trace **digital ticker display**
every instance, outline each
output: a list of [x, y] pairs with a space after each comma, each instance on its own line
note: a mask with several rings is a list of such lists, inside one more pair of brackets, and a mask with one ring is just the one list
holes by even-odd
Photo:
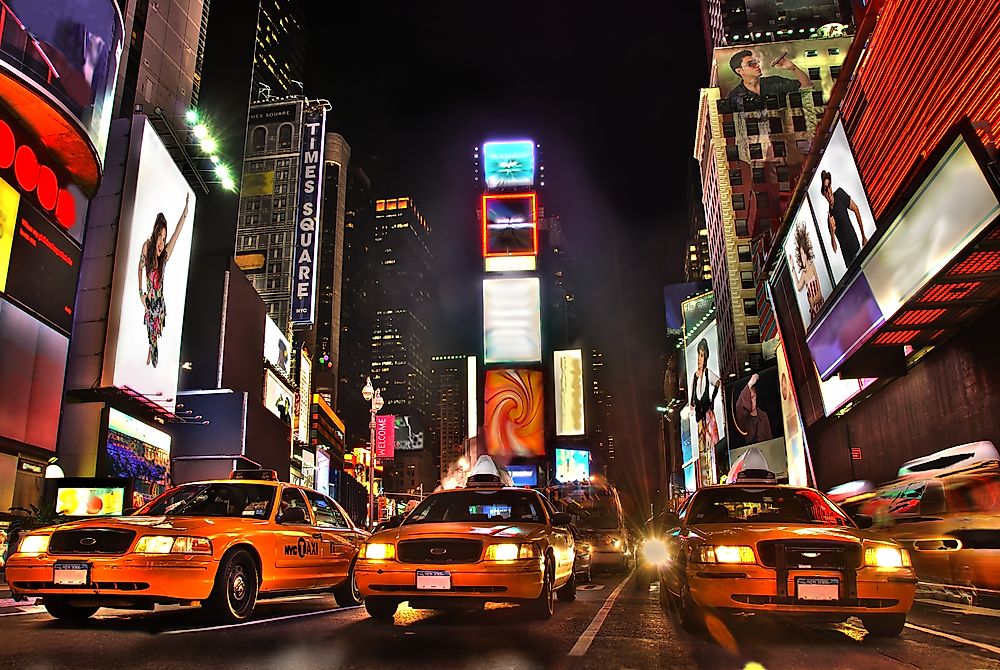
[[482, 161], [486, 186], [491, 189], [496, 189], [533, 186], [534, 181], [535, 163], [534, 142], [530, 140], [517, 140], [513, 141], [496, 141], [486, 142], [483, 146], [483, 156]]

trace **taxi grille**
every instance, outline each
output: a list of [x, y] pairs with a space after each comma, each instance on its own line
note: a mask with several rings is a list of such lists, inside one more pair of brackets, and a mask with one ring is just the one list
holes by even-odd
[[407, 563], [439, 564], [460, 563], [476, 563], [482, 555], [483, 541], [460, 539], [421, 539], [419, 540], [404, 540], [399, 542], [397, 555], [400, 562]]
[[784, 552], [784, 564], [790, 569], [802, 568], [840, 570], [857, 567], [861, 561], [860, 545], [845, 542], [797, 541], [760, 541], [756, 546], [762, 563], [768, 567], [777, 567], [777, 556], [780, 550]]
[[48, 553], [57, 555], [76, 554], [103, 554], [120, 555], [126, 553], [131, 545], [136, 535], [135, 531], [112, 529], [88, 529], [59, 530], [54, 532], [50, 539]]

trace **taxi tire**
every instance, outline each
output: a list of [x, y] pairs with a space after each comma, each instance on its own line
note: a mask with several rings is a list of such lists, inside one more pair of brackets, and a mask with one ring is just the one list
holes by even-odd
[[699, 610], [690, 593], [690, 588], [685, 581], [681, 586], [681, 592], [680, 596], [675, 598], [675, 602], [679, 620], [683, 629], [690, 633], [698, 633], [702, 628], [704, 621]]
[[256, 563], [252, 555], [244, 549], [236, 549], [224, 556], [217, 573], [214, 587], [208, 599], [204, 601], [203, 606], [211, 619], [226, 623], [238, 623], [248, 620], [253, 613], [257, 599], [259, 582]]
[[870, 615], [861, 617], [863, 623], [869, 634], [875, 637], [898, 637], [902, 632], [905, 626], [906, 618], [906, 614], [882, 614], [880, 615]]
[[571, 574], [569, 579], [563, 586], [558, 589], [557, 594], [558, 600], [561, 602], [573, 602], [576, 598], [576, 574]]
[[553, 586], [554, 578], [554, 571], [551, 561], [547, 561], [543, 581], [541, 592], [538, 597], [526, 603], [525, 606], [528, 611], [530, 617], [535, 620], [546, 620], [551, 619], [554, 614], [554, 610], [555, 594]]
[[98, 611], [99, 607], [93, 606], [74, 606], [61, 599], [45, 598], [43, 604], [48, 613], [55, 618], [70, 621], [82, 621], [88, 619]]
[[375, 619], [392, 619], [397, 611], [399, 604], [397, 600], [383, 596], [369, 596], [364, 599], [364, 605], [369, 616]]
[[333, 589], [333, 593], [338, 606], [341, 607], [360, 606], [364, 600], [357, 586], [355, 575], [355, 565], [353, 562], [350, 567], [346, 578], [344, 582]]

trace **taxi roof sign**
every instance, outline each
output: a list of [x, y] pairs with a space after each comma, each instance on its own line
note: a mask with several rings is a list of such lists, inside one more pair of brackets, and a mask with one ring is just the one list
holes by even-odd
[[491, 457], [483, 454], [478, 460], [468, 476], [466, 484], [466, 488], [483, 487], [495, 487], [499, 486], [508, 487], [514, 486], [513, 480], [510, 474], [502, 464], [498, 463]]
[[277, 472], [272, 469], [252, 469], [248, 470], [234, 470], [231, 474], [230, 479], [239, 480], [274, 481], [277, 482], [278, 478]]

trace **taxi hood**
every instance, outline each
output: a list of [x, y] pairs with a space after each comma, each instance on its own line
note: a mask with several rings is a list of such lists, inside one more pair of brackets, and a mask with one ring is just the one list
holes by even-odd
[[372, 536], [370, 541], [389, 540], [401, 540], [434, 537], [451, 537], [471, 539], [511, 539], [526, 540], [537, 535], [544, 526], [533, 523], [504, 523], [447, 522], [443, 523], [425, 523], [405, 525], [395, 528], [385, 530]]
[[857, 543], [866, 540], [887, 541], [875, 533], [854, 527], [825, 526], [814, 524], [742, 524], [701, 524], [687, 527], [692, 538], [700, 538], [712, 544], [737, 545], [753, 545], [762, 540], [811, 541], [823, 541]]
[[77, 520], [51, 527], [48, 530], [61, 530], [95, 528], [111, 528], [133, 530], [141, 532], [145, 529], [152, 531], [165, 531], [186, 532], [198, 529], [215, 528], [238, 520], [249, 521], [256, 521], [252, 519], [241, 519], [226, 517], [168, 516], [125, 516], [123, 517], [109, 517]]

